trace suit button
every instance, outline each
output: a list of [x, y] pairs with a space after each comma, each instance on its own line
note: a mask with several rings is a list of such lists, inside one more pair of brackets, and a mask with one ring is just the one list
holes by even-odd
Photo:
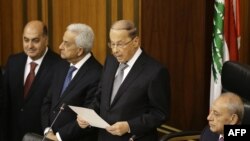
[[22, 112], [25, 110], [22, 108], [19, 110]]
[[54, 114], [57, 112], [53, 111], [53, 115]]

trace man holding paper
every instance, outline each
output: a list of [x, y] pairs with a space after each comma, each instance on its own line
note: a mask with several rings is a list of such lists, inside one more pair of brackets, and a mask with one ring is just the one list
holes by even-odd
[[[137, 34], [136, 28], [132, 22], [127, 20], [120, 20], [113, 24], [110, 30], [110, 41], [109, 46], [112, 51], [113, 56], [107, 56], [103, 71], [102, 78], [100, 82], [97, 97], [90, 107], [99, 113], [101, 118], [111, 125], [105, 128], [99, 130], [98, 141], [128, 141], [132, 136], [134, 140], [141, 141], [154, 141], [158, 140], [157, 133], [157, 127], [164, 123], [169, 115], [170, 85], [169, 78], [169, 74], [166, 68], [146, 54], [140, 47], [140, 40]], [[87, 123], [85, 119], [78, 115], [77, 121], [82, 128], [86, 128], [91, 123]]]

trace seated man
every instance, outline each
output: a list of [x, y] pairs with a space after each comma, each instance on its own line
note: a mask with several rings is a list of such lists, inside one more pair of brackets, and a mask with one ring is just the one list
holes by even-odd
[[210, 112], [207, 118], [207, 119], [209, 123], [209, 128], [204, 129], [204, 130], [201, 136], [201, 141], [217, 141], [221, 138], [224, 138], [224, 125], [232, 125], [241, 124], [243, 117], [244, 109], [244, 105], [242, 100], [237, 94], [230, 92], [225, 92], [216, 99], [213, 103], [211, 107]]

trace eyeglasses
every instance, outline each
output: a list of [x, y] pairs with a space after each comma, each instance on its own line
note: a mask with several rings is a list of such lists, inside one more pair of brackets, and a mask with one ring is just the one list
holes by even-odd
[[121, 49], [119, 48], [123, 48], [128, 47], [126, 46], [134, 40], [134, 38], [129, 41], [125, 43], [116, 43], [118, 44], [110, 42], [109, 41], [108, 46], [109, 48], [114, 49], [115, 47]]

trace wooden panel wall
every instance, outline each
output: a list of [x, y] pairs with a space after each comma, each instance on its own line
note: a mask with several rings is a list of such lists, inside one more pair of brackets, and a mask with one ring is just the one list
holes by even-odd
[[[124, 18], [129, 19], [135, 21], [139, 29], [139, 22], [140, 0], [52, 0], [9, 0], [11, 1], [0, 0], [1, 4], [1, 14], [0, 12], [1, 24], [0, 28], [1, 30], [1, 40], [0, 44], [1, 50], [0, 65], [4, 65], [6, 62], [9, 55], [15, 53], [22, 51], [22, 31], [24, 26], [28, 21], [37, 19], [43, 21], [48, 24], [49, 32], [49, 46], [54, 50], [59, 53], [58, 47], [62, 40], [63, 35], [67, 26], [71, 23], [78, 22], [85, 23], [91, 26], [95, 33], [95, 41], [94, 45], [93, 52], [97, 59], [102, 63], [103, 63], [107, 53], [108, 53], [107, 45], [108, 35], [109, 28], [113, 21]], [[7, 43], [4, 41], [8, 41]]]
[[250, 1], [248, 0], [241, 0], [240, 7], [241, 7], [240, 11], [241, 13], [240, 17], [241, 27], [241, 42], [240, 55], [240, 62], [247, 63], [245, 64], [250, 64]]
[[11, 1], [7, 1], [1, 0], [0, 3], [0, 29], [1, 33], [0, 38], [1, 36], [0, 47], [0, 57], [1, 65], [3, 65], [7, 58], [10, 52], [13, 50], [12, 45], [13, 40], [12, 39], [12, 23], [11, 25], [12, 17], [12, 11], [8, 9], [13, 6]]
[[[143, 0], [142, 5], [142, 14], [141, 18], [142, 32], [142, 47], [155, 58], [167, 66], [170, 72], [172, 93], [171, 104], [171, 116], [168, 122], [168, 124], [183, 130], [201, 130], [207, 123], [206, 117], [208, 113], [209, 107], [210, 72], [212, 24], [212, 17], [214, 12], [213, 3], [215, 1], [201, 0], [185, 0], [181, 1], [167, 0]], [[241, 8], [242, 44], [240, 54], [240, 62], [246, 63], [250, 64], [249, 51], [250, 47], [249, 40], [250, 31], [249, 30], [249, 6], [250, 2], [247, 0], [242, 0]]]
[[205, 124], [204, 120], [206, 117], [206, 113], [202, 112], [208, 102], [203, 98], [209, 93], [205, 91], [207, 77], [206, 76], [206, 71], [208, 64], [205, 63], [208, 56], [208, 50], [205, 46], [205, 1], [198, 0], [188, 1], [184, 1], [158, 0], [154, 1], [146, 0], [142, 4], [142, 32], [143, 48], [161, 62], [167, 66], [170, 72], [172, 93], [171, 102], [171, 117], [168, 123], [173, 126], [181, 129], [190, 127], [199, 128], [200, 126]]
[[[108, 34], [108, 30], [112, 22], [118, 19], [129, 19], [134, 21], [141, 32], [142, 40], [142, 46], [146, 52], [167, 66], [170, 72], [171, 78], [172, 97], [171, 102], [171, 115], [170, 119], [167, 123], [175, 127], [182, 129], [202, 129], [206, 122], [206, 116], [208, 112], [209, 83], [210, 79], [210, 59], [211, 53], [210, 49], [212, 32], [213, 1], [203, 0], [185, 0], [181, 1], [171, 0], [0, 0], [0, 65], [4, 65], [9, 55], [15, 53], [22, 51], [22, 32], [24, 24], [29, 20], [38, 19], [42, 20], [49, 25], [50, 46], [57, 51], [66, 27], [69, 23], [76, 22], [81, 22], [86, 23], [93, 27], [96, 37], [94, 48], [94, 54], [100, 62], [103, 62], [106, 55], [109, 51], [106, 46]], [[250, 5], [250, 0], [241, 0], [241, 28], [242, 36], [240, 54], [240, 62], [250, 64], [250, 27], [250, 17], [249, 13]]]
[[95, 35], [95, 41], [93, 51], [95, 56], [102, 62], [104, 61], [106, 53], [106, 28], [105, 30], [106, 24], [106, 3], [105, 1], [95, 0], [90, 1], [88, 0], [74, 0], [70, 1], [66, 0], [62, 1], [63, 0], [54, 0], [48, 2], [49, 7], [48, 14], [48, 25], [52, 28], [49, 28], [53, 30], [49, 32], [52, 37], [51, 42], [52, 43], [55, 50], [58, 50], [58, 47], [62, 40], [63, 35], [67, 26], [71, 23], [79, 23], [77, 22], [85, 23], [89, 25], [93, 28]]

